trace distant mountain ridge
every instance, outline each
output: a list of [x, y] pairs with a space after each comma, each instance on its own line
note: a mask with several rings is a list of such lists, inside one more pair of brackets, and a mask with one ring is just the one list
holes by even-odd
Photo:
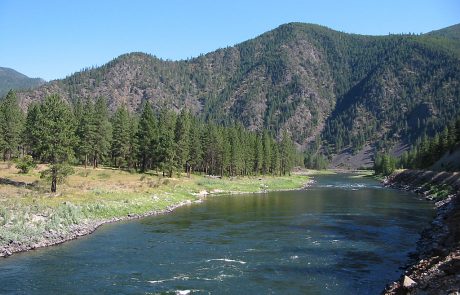
[[3, 97], [10, 89], [16, 90], [31, 89], [29, 88], [37, 87], [44, 84], [45, 80], [38, 78], [30, 78], [25, 75], [14, 70], [9, 68], [0, 67], [0, 97]]
[[131, 111], [138, 111], [143, 101], [149, 100], [156, 109], [163, 107], [179, 110], [185, 107], [207, 120], [223, 123], [239, 121], [252, 131], [267, 128], [278, 134], [280, 129], [288, 129], [300, 145], [328, 155], [338, 154], [343, 150], [351, 151], [351, 155], [363, 149], [372, 151], [410, 144], [423, 134], [441, 130], [449, 121], [460, 115], [460, 92], [459, 25], [421, 35], [366, 36], [342, 33], [318, 25], [290, 23], [234, 46], [221, 49], [192, 59], [180, 61], [165, 61], [144, 53], [131, 53], [120, 56], [103, 66], [82, 71], [61, 80], [52, 81], [36, 89], [18, 94], [24, 107], [34, 100], [42, 99], [48, 94], [57, 93], [71, 102], [79, 98], [106, 96], [112, 110], [125, 103]]

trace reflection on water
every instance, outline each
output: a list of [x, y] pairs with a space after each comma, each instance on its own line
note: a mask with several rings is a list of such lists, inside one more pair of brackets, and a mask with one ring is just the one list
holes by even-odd
[[371, 179], [350, 179], [343, 175], [317, 177], [317, 183], [306, 191], [283, 192], [255, 195], [242, 195], [211, 198], [204, 203], [181, 208], [172, 214], [105, 226], [91, 236], [56, 247], [16, 255], [0, 261], [0, 294], [110, 294], [114, 293], [125, 294], [174, 294], [179, 291], [201, 294], [216, 293], [268, 294], [368, 294], [380, 292], [386, 283], [397, 277], [409, 251], [413, 250], [422, 228], [427, 225], [433, 214], [431, 206], [409, 194], [383, 188]]

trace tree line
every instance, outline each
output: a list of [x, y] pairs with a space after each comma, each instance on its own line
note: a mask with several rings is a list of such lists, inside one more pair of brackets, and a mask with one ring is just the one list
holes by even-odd
[[[398, 166], [402, 168], [413, 169], [425, 169], [430, 167], [442, 157], [445, 153], [452, 153], [455, 149], [459, 147], [460, 141], [460, 117], [457, 120], [450, 123], [440, 132], [435, 133], [431, 138], [426, 135], [419, 139], [416, 143], [409, 151], [403, 153], [398, 160]], [[448, 170], [449, 167], [443, 167]]]
[[56, 191], [56, 184], [72, 171], [72, 166], [77, 164], [96, 168], [100, 165], [104, 165], [141, 172], [152, 170], [169, 177], [196, 172], [222, 176], [273, 175], [286, 175], [299, 161], [299, 156], [288, 132], [283, 131], [278, 140], [267, 130], [257, 133], [246, 130], [242, 125], [237, 123], [224, 126], [203, 122], [184, 109], [179, 113], [166, 109], [155, 111], [149, 103], [145, 102], [139, 115], [130, 113], [124, 105], [120, 107], [111, 115], [105, 98], [78, 100], [71, 106], [56, 95], [47, 96], [42, 102], [30, 104], [26, 115], [22, 112], [14, 92], [10, 91], [0, 104], [0, 146], [5, 162], [14, 159], [30, 161], [30, 155], [34, 161], [49, 164], [49, 169], [42, 173], [42, 177], [50, 178], [52, 191]]
[[[425, 134], [421, 139], [418, 139], [411, 149], [402, 153], [401, 157], [395, 157], [388, 154], [377, 154], [374, 163], [374, 169], [376, 174], [389, 175], [397, 168], [410, 169], [428, 169], [438, 161], [441, 157], [447, 153], [451, 153], [460, 146], [460, 117], [457, 120], [450, 123], [440, 132], [435, 133], [434, 136], [430, 137]], [[443, 170], [449, 170], [451, 167], [443, 167]]]

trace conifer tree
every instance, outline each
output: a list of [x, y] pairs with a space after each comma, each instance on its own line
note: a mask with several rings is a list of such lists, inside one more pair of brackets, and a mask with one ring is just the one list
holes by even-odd
[[221, 155], [220, 157], [221, 161], [220, 166], [220, 174], [221, 176], [228, 175], [230, 168], [231, 148], [229, 140], [229, 128], [225, 128], [221, 127], [220, 129], [219, 127], [219, 139], [220, 151]]
[[68, 105], [57, 95], [52, 95], [45, 98], [44, 102], [40, 106], [37, 115], [37, 119], [35, 123], [37, 127], [34, 135], [36, 136], [36, 149], [42, 161], [50, 163], [49, 169], [42, 172], [42, 177], [49, 179], [51, 182], [51, 192], [56, 192], [57, 183], [61, 182], [65, 177], [73, 171], [69, 164], [73, 160], [74, 156], [73, 147], [76, 141], [75, 134], [75, 124], [73, 119], [73, 115]]
[[138, 165], [137, 164], [137, 156], [139, 153], [139, 148], [137, 138], [139, 120], [137, 116], [129, 116], [129, 151], [126, 157], [126, 160], [128, 169], [137, 169]]
[[272, 175], [275, 175], [279, 173], [280, 171], [280, 157], [278, 144], [272, 139], [272, 150], [271, 167], [271, 171]]
[[228, 131], [228, 138], [230, 150], [229, 157], [230, 157], [229, 164], [229, 174], [232, 176], [239, 175], [241, 174], [242, 166], [241, 162], [242, 163], [241, 159], [242, 155], [242, 151], [240, 138], [238, 136], [238, 132], [236, 127], [231, 127]]
[[130, 133], [130, 119], [128, 111], [125, 106], [121, 106], [117, 108], [117, 109], [112, 119], [113, 133], [112, 148], [112, 154], [113, 164], [119, 168], [127, 165], [127, 160], [130, 150], [130, 140], [131, 142]]
[[262, 138], [263, 148], [263, 159], [262, 170], [263, 174], [265, 174], [269, 173], [271, 166], [271, 149], [272, 151], [271, 143], [271, 139], [269, 135], [267, 130], [265, 130], [264, 129]]
[[138, 155], [140, 167], [140, 171], [144, 172], [150, 168], [152, 168], [155, 150], [158, 143], [158, 133], [157, 120], [154, 114], [150, 103], [146, 102], [143, 107], [142, 114], [140, 118], [137, 134], [136, 133], [138, 148]]
[[202, 164], [203, 158], [203, 152], [201, 140], [201, 132], [202, 128], [200, 124], [194, 120], [192, 120], [192, 126], [190, 130], [189, 149], [189, 173], [192, 173], [194, 170], [198, 170]]
[[211, 140], [211, 124], [206, 124], [203, 128], [200, 139], [203, 153], [202, 152], [203, 158], [202, 167], [204, 171], [203, 171], [206, 175], [209, 174], [209, 170], [212, 162], [214, 149], [210, 148], [212, 143]]
[[15, 91], [10, 90], [0, 105], [0, 129], [1, 135], [0, 146], [3, 153], [3, 157], [4, 161], [10, 160], [13, 157], [18, 155], [24, 121], [24, 115], [18, 104], [18, 103]]
[[25, 148], [25, 154], [31, 154], [34, 159], [39, 158], [38, 145], [38, 137], [39, 127], [37, 124], [40, 114], [40, 105], [37, 103], [33, 103], [29, 106], [26, 118], [24, 130], [22, 134], [22, 141]]
[[263, 164], [264, 158], [264, 152], [262, 138], [260, 135], [255, 135], [254, 140], [254, 166], [253, 170], [256, 175], [260, 174], [262, 171]]
[[84, 164], [86, 169], [88, 162], [88, 157], [92, 150], [98, 139], [97, 134], [97, 127], [95, 119], [95, 115], [94, 106], [92, 102], [88, 99], [85, 104], [82, 108], [77, 105], [74, 112], [77, 123], [76, 133], [78, 141], [76, 151], [79, 158]]
[[172, 177], [173, 173], [176, 168], [176, 145], [174, 140], [175, 134], [174, 135], [176, 120], [176, 115], [171, 111], [166, 110], [162, 110], [160, 114], [159, 121], [159, 139], [157, 159], [164, 176]]
[[99, 97], [96, 101], [94, 107], [94, 120], [96, 128], [95, 136], [96, 134], [94, 145], [93, 143], [92, 156], [93, 168], [97, 168], [99, 163], [102, 162], [109, 153], [111, 147], [112, 135], [112, 126], [109, 120], [109, 117], [107, 101], [104, 97]]
[[285, 175], [290, 172], [293, 167], [294, 157], [294, 153], [295, 151], [293, 143], [290, 137], [290, 136], [286, 130], [283, 130], [282, 137], [280, 144], [280, 162], [281, 174]]
[[177, 118], [175, 129], [176, 156], [176, 164], [179, 170], [178, 171], [180, 176], [180, 171], [185, 169], [187, 173], [189, 172], [186, 166], [186, 162], [189, 160], [190, 146], [189, 142], [190, 138], [191, 116], [188, 110], [183, 109]]
[[249, 175], [253, 173], [254, 161], [255, 161], [254, 154], [254, 138], [253, 134], [248, 132], [245, 130], [241, 128], [240, 131], [240, 135], [242, 139], [243, 161], [243, 171], [244, 169], [243, 175]]

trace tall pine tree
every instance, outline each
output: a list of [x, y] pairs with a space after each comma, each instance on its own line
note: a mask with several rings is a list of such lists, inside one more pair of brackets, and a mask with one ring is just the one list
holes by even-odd
[[153, 112], [151, 105], [147, 101], [143, 107], [142, 113], [140, 119], [137, 134], [136, 133], [138, 148], [138, 156], [140, 167], [140, 171], [144, 172], [153, 167], [154, 153], [156, 149], [156, 145], [158, 144], [158, 131], [157, 120]]
[[103, 97], [99, 97], [96, 101], [94, 107], [94, 114], [93, 114], [95, 125], [95, 139], [96, 139], [92, 147], [92, 156], [93, 168], [97, 168], [99, 163], [105, 160], [110, 151], [112, 138], [112, 126], [109, 120], [109, 116], [107, 100]]
[[112, 119], [113, 132], [112, 147], [111, 149], [112, 153], [112, 160], [114, 165], [120, 168], [122, 167], [126, 167], [128, 163], [127, 159], [129, 155], [131, 145], [130, 144], [131, 139], [130, 136], [130, 118], [128, 110], [125, 106], [121, 106], [117, 108], [117, 109]]
[[163, 176], [167, 175], [171, 178], [176, 168], [176, 144], [174, 140], [175, 136], [175, 132], [176, 116], [174, 112], [167, 110], [162, 110], [160, 114], [159, 121], [159, 143], [157, 153], [157, 158], [160, 168], [163, 172]]
[[190, 138], [191, 118], [189, 111], [183, 109], [177, 118], [175, 129], [176, 156], [176, 162], [179, 172], [185, 169], [187, 173], [189, 172], [186, 164], [189, 160], [190, 148], [189, 142]]
[[72, 172], [69, 163], [74, 159], [74, 152], [73, 147], [76, 141], [75, 134], [75, 126], [72, 113], [68, 105], [57, 95], [52, 95], [45, 98], [44, 102], [40, 106], [36, 123], [37, 128], [36, 133], [36, 148], [42, 161], [50, 163], [49, 169], [43, 172], [42, 176], [51, 180], [51, 192], [56, 192], [57, 184], [63, 180], [66, 176]]
[[18, 155], [24, 121], [24, 115], [18, 104], [16, 95], [14, 91], [10, 90], [0, 105], [0, 129], [1, 135], [0, 146], [3, 153], [3, 157], [4, 161], [10, 160], [13, 157]]

